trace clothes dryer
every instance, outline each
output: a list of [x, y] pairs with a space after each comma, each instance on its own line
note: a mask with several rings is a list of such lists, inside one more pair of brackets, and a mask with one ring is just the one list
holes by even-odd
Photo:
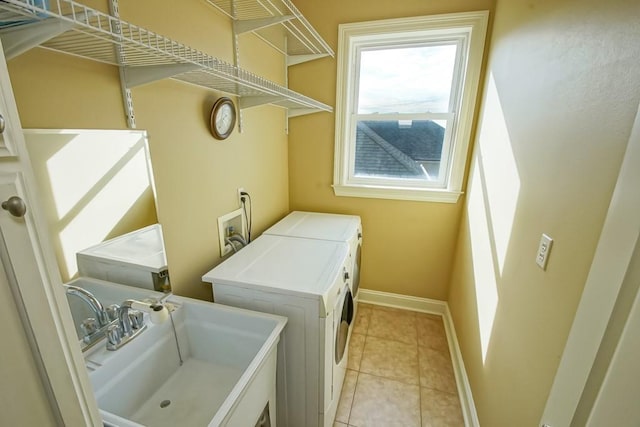
[[279, 344], [278, 359], [276, 416], [280, 427], [320, 426], [329, 427], [333, 424], [346, 371], [349, 333], [353, 323], [353, 303], [349, 275], [349, 248], [345, 242], [341, 242], [263, 235], [203, 276], [203, 280], [213, 285], [214, 302], [242, 308], [286, 316], [288, 321]]
[[350, 261], [349, 273], [351, 280], [352, 292], [354, 300], [357, 304], [360, 279], [361, 250], [363, 233], [360, 216], [298, 211], [294, 211], [265, 231], [264, 234], [334, 241], [345, 242], [349, 245]]

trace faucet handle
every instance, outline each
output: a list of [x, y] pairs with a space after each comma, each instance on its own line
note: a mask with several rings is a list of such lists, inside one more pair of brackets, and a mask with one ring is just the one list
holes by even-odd
[[107, 307], [105, 311], [106, 311], [109, 321], [112, 321], [118, 318], [118, 314], [119, 306], [118, 304], [112, 304]]
[[92, 335], [98, 330], [98, 326], [97, 322], [95, 318], [90, 317], [86, 319], [81, 323], [80, 328], [82, 330], [84, 337], [82, 338], [86, 341], [89, 340], [91, 335]]
[[108, 343], [114, 346], [115, 346], [119, 345], [122, 340], [121, 332], [120, 329], [119, 325], [115, 324], [114, 325], [110, 325], [107, 330], [107, 335]]
[[137, 310], [129, 310], [129, 315], [133, 329], [140, 329], [143, 325], [143, 314], [141, 311]]

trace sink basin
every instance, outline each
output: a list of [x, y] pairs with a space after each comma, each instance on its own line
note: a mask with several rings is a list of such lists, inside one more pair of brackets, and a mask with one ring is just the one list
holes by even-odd
[[105, 425], [125, 427], [142, 426], [254, 426], [268, 404], [272, 426], [275, 422], [275, 379], [277, 342], [286, 322], [286, 318], [170, 295], [165, 302], [171, 309], [183, 364], [181, 364], [171, 320], [155, 326], [147, 321], [148, 329], [116, 351], [108, 351], [100, 344], [85, 354], [86, 366]]

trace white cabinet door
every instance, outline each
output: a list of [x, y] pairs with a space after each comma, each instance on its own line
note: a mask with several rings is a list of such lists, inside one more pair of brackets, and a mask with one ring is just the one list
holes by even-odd
[[[17, 284], [17, 280], [12, 263], [12, 259], [20, 258], [25, 262], [31, 247], [25, 221], [21, 218], [13, 217], [8, 211], [1, 211], [0, 216], [0, 298], [0, 322], [3, 326], [2, 342], [3, 356], [0, 365], [0, 379], [6, 388], [8, 384], [11, 390], [5, 389], [2, 394], [6, 397], [0, 400], [0, 425], [7, 426], [29, 425], [42, 426], [60, 424], [60, 416], [56, 408], [51, 405], [50, 400], [51, 390], [49, 384], [44, 382], [42, 361], [33, 352], [35, 342], [28, 323]], [[18, 193], [15, 185], [4, 183], [0, 185], [0, 202]]]
[[25, 187], [22, 173], [8, 171], [17, 167], [16, 162], [0, 162], [0, 204], [15, 196], [23, 201], [27, 212], [5, 205], [0, 209], [0, 305], [2, 331], [2, 356], [0, 366], [0, 393], [3, 397], [0, 401], [0, 426], [68, 426], [101, 425], [88, 379], [64, 294], [60, 284], [52, 280], [45, 249], [42, 244], [35, 220], [37, 216], [35, 205]]

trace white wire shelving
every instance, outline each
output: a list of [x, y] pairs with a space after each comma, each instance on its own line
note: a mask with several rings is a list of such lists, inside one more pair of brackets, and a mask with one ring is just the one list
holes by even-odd
[[238, 96], [240, 109], [267, 103], [287, 108], [289, 117], [321, 111], [332, 111], [331, 107], [200, 51], [72, 0], [0, 0], [0, 34], [7, 59], [14, 57], [36, 46], [100, 62], [122, 67], [125, 71], [125, 84], [128, 88], [166, 78], [170, 78]]
[[275, 48], [287, 56], [288, 65], [291, 65], [328, 56], [334, 57], [334, 52], [290, 0], [205, 0], [210, 4], [232, 19], [235, 33], [240, 34], [251, 31]]

